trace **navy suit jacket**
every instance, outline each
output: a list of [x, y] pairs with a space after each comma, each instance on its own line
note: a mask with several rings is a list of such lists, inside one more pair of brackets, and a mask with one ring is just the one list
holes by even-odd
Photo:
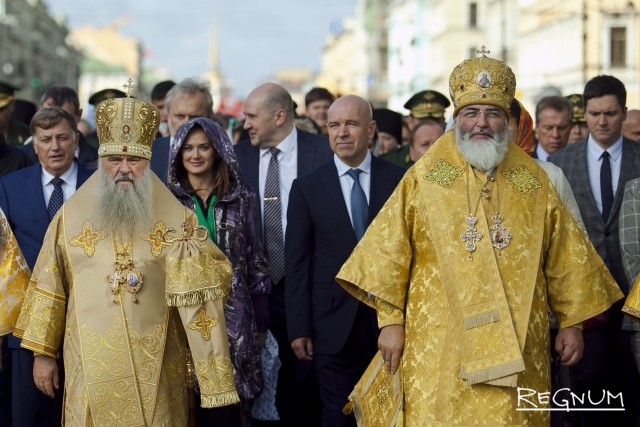
[[[297, 129], [297, 150], [298, 156], [297, 169], [297, 177], [300, 177], [320, 167], [333, 158], [333, 153], [326, 137], [310, 133]], [[255, 193], [259, 195], [259, 156], [260, 150], [258, 147], [251, 145], [250, 139], [240, 142], [234, 146], [236, 155], [244, 182], [252, 187]], [[260, 212], [260, 219], [259, 223], [262, 229], [262, 213]]]
[[168, 175], [170, 148], [170, 136], [165, 137], [160, 137], [155, 140], [152, 146], [152, 156], [150, 162], [150, 168], [158, 177], [162, 182], [166, 184]]
[[[44, 237], [50, 222], [48, 218], [42, 185], [42, 168], [39, 163], [30, 167], [24, 168], [0, 178], [0, 207], [3, 211], [13, 231], [21, 250], [30, 269], [33, 270], [37, 258], [43, 243]], [[81, 185], [90, 177], [93, 172], [80, 162], [76, 161], [78, 169], [77, 174], [77, 188]], [[8, 342], [10, 348], [19, 348], [19, 340], [11, 335]]]
[[[331, 161], [310, 174], [295, 180], [290, 193], [285, 244], [286, 277], [285, 284], [285, 305], [289, 340], [305, 336], [312, 336], [314, 353], [331, 355], [339, 352], [343, 347], [350, 333], [360, 303], [339, 286], [335, 280], [337, 273], [356, 245], [357, 241], [342, 192], [335, 162]], [[371, 167], [368, 219], [367, 225], [372, 221], [402, 178], [405, 169], [389, 162], [373, 157]]]
[[571, 187], [579, 207], [589, 238], [609, 269], [623, 292], [627, 294], [629, 290], [629, 283], [625, 274], [622, 259], [619, 236], [619, 220], [620, 210], [626, 184], [630, 180], [640, 177], [640, 144], [627, 139], [623, 138], [622, 159], [620, 174], [609, 218], [605, 221], [597, 208], [590, 185], [587, 162], [587, 140], [568, 145], [549, 157], [549, 161], [560, 167], [563, 171]]

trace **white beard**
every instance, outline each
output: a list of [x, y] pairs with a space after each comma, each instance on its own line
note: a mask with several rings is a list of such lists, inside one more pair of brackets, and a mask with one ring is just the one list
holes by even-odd
[[[109, 178], [99, 162], [98, 171], [101, 185], [97, 189], [97, 202], [94, 209], [93, 219], [100, 230], [105, 230], [113, 235], [127, 240], [133, 235], [149, 230], [152, 224], [152, 206], [153, 200], [151, 171], [147, 168], [143, 173], [141, 177], [136, 180], [131, 173], [125, 176], [119, 175], [114, 179]], [[128, 178], [133, 180], [133, 185], [128, 188], [122, 188], [116, 184], [116, 179]]]
[[480, 170], [485, 172], [497, 166], [503, 159], [508, 149], [509, 135], [509, 129], [506, 125], [503, 130], [493, 135], [492, 139], [481, 139], [477, 140], [470, 137], [472, 131], [466, 132], [462, 132], [457, 125], [455, 128], [457, 146], [464, 159], [472, 166]]

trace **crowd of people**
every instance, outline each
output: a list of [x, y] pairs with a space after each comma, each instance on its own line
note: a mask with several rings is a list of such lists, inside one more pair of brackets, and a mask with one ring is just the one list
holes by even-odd
[[627, 108], [625, 85], [613, 75], [593, 76], [582, 93], [540, 98], [532, 116], [515, 97], [517, 79], [510, 67], [481, 48], [477, 58], [464, 60], [451, 71], [449, 97], [429, 88], [414, 95], [403, 105], [409, 114], [373, 107], [363, 97], [314, 88], [306, 94], [303, 116], [284, 86], [265, 82], [247, 94], [241, 119], [216, 115], [208, 82], [194, 78], [156, 83], [148, 101], [136, 98], [131, 79], [120, 89], [104, 88], [90, 97], [95, 119], [85, 120], [78, 95], [71, 87], [58, 85], [45, 89], [36, 111], [16, 115], [18, 86], [0, 81], [0, 333], [0, 426], [162, 426], [440, 426], [471, 425], [640, 426], [640, 137], [640, 110]]

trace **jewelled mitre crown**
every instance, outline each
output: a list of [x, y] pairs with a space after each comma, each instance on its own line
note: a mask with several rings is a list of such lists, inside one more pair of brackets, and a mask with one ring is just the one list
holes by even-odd
[[454, 117], [458, 115], [459, 110], [466, 106], [476, 104], [486, 104], [495, 106], [503, 110], [509, 118], [509, 106], [515, 94], [516, 80], [513, 71], [502, 61], [485, 56], [490, 52], [484, 46], [477, 51], [480, 57], [466, 60], [455, 67], [451, 74], [449, 81], [450, 96], [454, 104]]
[[571, 94], [566, 97], [572, 106], [572, 111], [573, 115], [572, 120], [573, 123], [586, 123], [584, 107], [583, 102], [583, 98], [581, 94]]
[[128, 84], [123, 86], [127, 91], [126, 97], [105, 100], [98, 104], [95, 111], [95, 121], [99, 144], [98, 152], [100, 157], [116, 155], [132, 156], [147, 159], [151, 158], [151, 147], [159, 129], [159, 115], [157, 109], [152, 104], [130, 97], [129, 90], [134, 87], [130, 78]]

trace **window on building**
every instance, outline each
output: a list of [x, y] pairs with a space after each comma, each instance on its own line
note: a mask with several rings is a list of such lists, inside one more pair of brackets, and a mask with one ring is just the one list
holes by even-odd
[[474, 29], [477, 28], [478, 24], [478, 4], [475, 2], [470, 2], [469, 5], [469, 27]]
[[610, 63], [611, 67], [626, 67], [626, 52], [627, 46], [626, 27], [612, 27], [610, 30]]

